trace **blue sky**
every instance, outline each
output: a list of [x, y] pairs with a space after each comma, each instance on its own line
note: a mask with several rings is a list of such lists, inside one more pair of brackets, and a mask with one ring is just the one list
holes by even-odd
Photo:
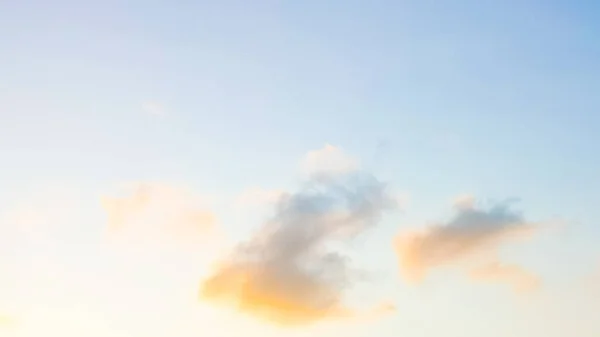
[[[387, 274], [382, 288], [363, 291], [386, 294], [398, 301], [398, 315], [376, 324], [382, 335], [418, 331], [423, 321], [438, 319], [451, 336], [466, 321], [482, 327], [464, 330], [476, 337], [489, 324], [498, 336], [510, 334], [505, 326], [515, 324], [514, 336], [549, 336], [537, 320], [545, 316], [513, 299], [505, 299], [491, 287], [458, 280], [434, 279], [422, 287], [408, 286], [398, 279], [391, 239], [399, 230], [449, 218], [452, 198], [465, 192], [485, 201], [518, 198], [527, 218], [537, 221], [562, 219], [570, 225], [503, 253], [540, 274], [555, 296], [599, 267], [597, 196], [600, 166], [595, 146], [600, 142], [600, 53], [600, 7], [592, 1], [321, 1], [178, 1], [89, 1], [35, 1], [8, 2], [0, 6], [0, 152], [2, 156], [0, 210], [8, 212], [16, 200], [33, 194], [46, 183], [73, 186], [90, 201], [86, 209], [99, 224], [105, 221], [96, 196], [125, 181], [154, 181], [184, 184], [200, 195], [210, 196], [222, 227], [236, 239], [243, 239], [264, 216], [259, 210], [238, 214], [228, 202], [246, 188], [293, 189], [298, 185], [298, 164], [305, 152], [332, 144], [360, 159], [363, 166], [411, 197], [406, 210], [389, 218], [368, 238], [358, 259]], [[592, 336], [600, 330], [590, 319], [577, 335]], [[574, 295], [565, 301], [586, 308], [593, 305]], [[532, 324], [530, 333], [515, 321], [519, 316]], [[442, 331], [433, 326], [422, 335], [439, 336]], [[565, 306], [565, 326], [576, 325]], [[464, 305], [445, 317], [445, 312], [460, 300]], [[146, 106], [153, 105], [162, 115], [153, 115]]]

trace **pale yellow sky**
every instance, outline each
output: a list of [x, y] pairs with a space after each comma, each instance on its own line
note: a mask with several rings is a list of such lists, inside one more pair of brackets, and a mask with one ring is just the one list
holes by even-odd
[[[448, 330], [448, 337], [459, 333], [461, 324], [470, 324], [465, 312], [476, 313], [481, 305], [490, 310], [490, 304], [497, 300], [496, 314], [491, 312], [477, 317], [466, 329], [472, 332], [480, 331], [494, 316], [523, 318], [522, 322], [515, 321], [517, 331], [545, 331], [543, 317], [565, 316], [560, 321], [550, 323], [556, 333], [576, 329], [581, 318], [583, 331], [594, 331], [593, 321], [589, 313], [577, 317], [562, 310], [573, 310], [576, 303], [589, 312], [595, 306], [583, 300], [581, 289], [570, 295], [556, 287], [540, 288], [531, 295], [512, 291], [535, 276], [523, 267], [500, 261], [496, 251], [518, 228], [511, 222], [501, 222], [472, 231], [479, 227], [423, 226], [420, 231], [406, 230], [399, 238], [411, 244], [395, 252], [393, 239], [383, 242], [386, 254], [399, 254], [409, 262], [388, 266], [394, 275], [404, 268], [411, 268], [405, 277], [419, 268], [435, 274], [438, 266], [453, 268], [466, 261], [461, 256], [475, 254], [489, 262], [481, 252], [490, 249], [491, 263], [474, 265], [454, 275], [446, 274], [445, 286], [434, 290], [427, 281], [406, 285], [399, 277], [395, 286], [401, 294], [393, 290], [374, 297], [361, 299], [359, 308], [345, 307], [346, 292], [336, 288], [336, 294], [341, 296], [340, 307], [355, 312], [348, 317], [338, 318], [332, 312], [302, 311], [309, 319], [293, 326], [281, 326], [282, 318], [299, 314], [298, 310], [314, 310], [310, 307], [298, 307], [300, 299], [250, 281], [258, 277], [270, 277], [267, 283], [276, 288], [287, 282], [298, 282], [299, 274], [286, 274], [285, 267], [264, 262], [258, 275], [249, 264], [219, 280], [220, 296], [199, 297], [204, 280], [220, 273], [221, 263], [232, 258], [237, 241], [228, 236], [219, 216], [211, 210], [211, 201], [192, 189], [181, 185], [149, 182], [127, 183], [118, 182], [97, 188], [88, 188], [66, 180], [15, 190], [14, 202], [3, 208], [0, 225], [3, 253], [0, 257], [0, 312], [3, 316], [0, 329], [8, 337], [152, 337], [214, 335], [227, 337], [248, 336], [365, 336], [378, 331], [392, 335], [397, 329], [413, 336], [437, 336], [438, 324]], [[355, 169], [342, 150], [328, 145], [320, 150], [307, 153], [311, 171], [329, 174]], [[476, 214], [469, 226], [513, 216], [500, 210], [496, 219], [486, 213]], [[240, 196], [249, 197], [247, 190], [240, 189], [239, 195], [227, 201], [230, 212], [248, 212], [239, 208]], [[231, 274], [246, 277], [245, 291], [254, 291], [252, 297], [231, 285]], [[345, 222], [346, 213], [343, 208], [325, 217], [327, 225]], [[273, 207], [277, 199], [270, 194], [255, 205], [245, 205], [262, 209]], [[275, 246], [263, 242], [267, 231], [257, 237], [265, 255]], [[459, 212], [474, 210], [475, 202], [471, 197], [468, 203], [460, 203]], [[469, 306], [464, 313], [444, 313], [453, 306]], [[376, 283], [367, 283], [366, 291], [359, 292], [361, 297], [376, 289]], [[253, 301], [250, 306], [237, 306], [241, 299]], [[289, 198], [288, 192], [279, 189], [280, 198]], [[299, 285], [288, 289], [303, 291], [309, 289]], [[499, 327], [495, 333], [510, 332], [507, 327]], [[478, 282], [457, 277], [461, 272]], [[262, 232], [252, 229], [247, 231], [251, 236]], [[281, 316], [258, 312], [266, 309]], [[469, 292], [480, 294], [477, 300]], [[347, 235], [335, 232], [334, 237]]]
[[[216, 307], [199, 299], [198, 294], [201, 280], [207, 276], [232, 245], [218, 228], [219, 224], [202, 198], [186, 188], [153, 183], [126, 184], [124, 189], [116, 183], [109, 196], [98, 190], [86, 190], [65, 181], [36, 187], [22, 194], [2, 215], [1, 229], [4, 242], [12, 241], [8, 255], [3, 255], [0, 264], [4, 276], [1, 280], [0, 299], [11, 319], [3, 328], [16, 337], [61, 336], [135, 337], [192, 336], [210, 331], [221, 336], [238, 336], [243, 334], [276, 335], [280, 329], [267, 322], [253, 319], [233, 308]], [[338, 325], [367, 324], [368, 320], [350, 320]], [[92, 203], [97, 203], [99, 209], [86, 213]]]

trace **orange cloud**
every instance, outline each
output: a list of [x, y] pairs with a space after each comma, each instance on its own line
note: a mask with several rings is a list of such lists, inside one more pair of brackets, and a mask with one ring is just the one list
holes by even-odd
[[394, 239], [394, 244], [403, 277], [412, 282], [421, 282], [427, 275], [428, 271], [434, 268], [450, 265], [467, 260], [480, 254], [493, 253], [504, 243], [529, 235], [538, 227], [525, 221], [521, 214], [511, 211], [506, 204], [497, 205], [487, 210], [483, 210], [468, 206], [471, 203], [460, 203], [456, 214], [449, 222], [430, 226], [421, 231], [413, 231], [401, 233]]
[[[350, 258], [331, 248], [348, 242], [376, 224], [384, 211], [398, 206], [396, 200], [388, 194], [386, 186], [371, 175], [356, 171], [338, 172], [311, 178], [299, 192], [282, 196], [275, 205], [275, 213], [253, 237], [237, 246], [208, 279], [201, 284], [200, 298], [209, 301], [223, 303], [236, 307], [241, 311], [281, 325], [295, 325], [312, 323], [320, 320], [354, 317], [357, 313], [344, 304], [344, 292], [354, 281]], [[389, 306], [375, 312], [389, 312]], [[332, 147], [325, 150], [340, 155]], [[309, 153], [309, 159], [321, 154]]]
[[[246, 312], [270, 322], [285, 326], [293, 326], [309, 324], [326, 319], [330, 320], [343, 319], [375, 320], [396, 312], [396, 307], [393, 303], [385, 302], [363, 311], [358, 311], [347, 307], [341, 304], [340, 289], [326, 284], [316, 285], [312, 288], [303, 289], [306, 285], [298, 287], [291, 286], [287, 289], [275, 289], [267, 287], [260, 282], [268, 282], [280, 287], [279, 280], [264, 280], [257, 274], [262, 271], [256, 270], [250, 270], [244, 271], [229, 267], [225, 267], [212, 277], [205, 281], [200, 290], [200, 298], [236, 307], [240, 311]], [[313, 282], [305, 279], [299, 282]]]
[[215, 225], [215, 216], [203, 206], [203, 202], [186, 189], [162, 184], [150, 183], [139, 183], [128, 188], [128, 196], [122, 197], [103, 197], [101, 201], [108, 217], [108, 227], [110, 235], [130, 236], [136, 239], [159, 239], [165, 237], [178, 240], [195, 240], [206, 235]]
[[469, 273], [469, 275], [473, 280], [485, 282], [500, 282], [510, 284], [516, 292], [527, 292], [535, 290], [540, 286], [541, 282], [537, 276], [517, 265], [502, 264], [501, 262], [495, 261], [473, 268]]
[[262, 273], [259, 267], [254, 268], [248, 267], [246, 271], [240, 266], [228, 266], [220, 270], [202, 285], [200, 296], [204, 299], [221, 301], [235, 306], [240, 310], [282, 325], [295, 325], [308, 323], [328, 317], [338, 317], [348, 315], [348, 310], [338, 304], [339, 299], [335, 295], [338, 291], [334, 286], [330, 287], [326, 284], [319, 284], [302, 275], [297, 275], [299, 281], [287, 285], [276, 279], [269, 279], [277, 276]]

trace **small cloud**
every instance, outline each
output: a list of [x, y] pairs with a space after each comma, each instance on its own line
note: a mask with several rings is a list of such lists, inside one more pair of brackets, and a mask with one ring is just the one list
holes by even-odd
[[391, 302], [387, 301], [381, 303], [373, 308], [370, 316], [373, 317], [377, 318], [391, 314], [397, 312], [397, 305]]
[[478, 266], [470, 270], [469, 275], [472, 280], [484, 282], [495, 282], [506, 283], [512, 286], [515, 292], [523, 293], [533, 291], [540, 287], [541, 281], [538, 276], [517, 265], [504, 264], [497, 261], [496, 261]]
[[206, 236], [214, 227], [216, 220], [214, 215], [203, 206], [203, 202], [186, 189], [163, 184], [151, 183], [138, 183], [128, 188], [128, 195], [123, 197], [103, 197], [101, 202], [108, 216], [108, 229], [110, 234], [117, 237], [129, 236], [135, 240], [160, 240], [168, 238], [178, 241], [190, 241], [194, 242], [199, 238]]
[[246, 206], [265, 205], [270, 205], [274, 204], [281, 198], [286, 194], [283, 190], [271, 189], [266, 189], [255, 187], [246, 190], [239, 195], [236, 201], [238, 205]]
[[157, 102], [152, 101], [149, 101], [142, 103], [142, 110], [147, 113], [154, 116], [162, 117], [166, 116], [166, 111], [165, 107], [161, 104]]
[[405, 210], [409, 205], [411, 201], [410, 195], [407, 193], [402, 193], [394, 195], [394, 198], [399, 209]]
[[350, 172], [358, 169], [359, 165], [358, 161], [352, 157], [348, 155], [341, 149], [327, 143], [323, 148], [311, 151], [307, 153], [302, 162], [302, 168], [303, 172], [309, 175], [330, 174], [337, 174]]
[[10, 234], [30, 240], [38, 240], [45, 241], [68, 233], [75, 229], [81, 216], [82, 201], [82, 195], [78, 189], [72, 187], [65, 183], [59, 184], [40, 184], [24, 189], [22, 197], [15, 197], [5, 211], [0, 214], [0, 222], [3, 226], [4, 235]]
[[588, 273], [582, 278], [581, 283], [583, 286], [595, 293], [596, 293], [600, 294], [600, 264], [597, 264], [590, 273]]
[[[263, 224], [259, 231], [248, 240], [238, 245], [231, 253], [201, 285], [200, 299], [229, 304], [246, 313], [279, 325], [300, 325], [328, 319], [355, 317], [356, 311], [348, 308], [344, 303], [343, 294], [355, 280], [350, 258], [331, 247], [349, 242], [377, 224], [384, 211], [395, 207], [396, 203], [387, 192], [386, 186], [371, 175], [356, 171], [344, 171], [351, 167], [343, 164], [332, 174], [320, 178], [311, 177], [300, 191], [280, 197], [274, 206], [275, 214]], [[323, 152], [309, 152], [312, 163], [323, 156]], [[338, 149], [329, 145], [324, 152], [337, 153]], [[380, 309], [389, 311], [390, 307]]]
[[446, 266], [465, 261], [480, 254], [494, 253], [503, 244], [531, 234], [537, 229], [536, 225], [526, 221], [521, 214], [510, 210], [507, 204], [499, 204], [487, 209], [479, 209], [475, 207], [459, 207], [454, 217], [448, 222], [430, 226], [421, 231], [412, 231], [401, 233], [396, 237], [394, 243], [403, 277], [412, 282], [420, 282], [425, 278], [429, 270], [439, 267]]
[[454, 203], [453, 201], [454, 206], [458, 209], [472, 209], [475, 205], [475, 198], [471, 195], [467, 194], [463, 194], [454, 198]]

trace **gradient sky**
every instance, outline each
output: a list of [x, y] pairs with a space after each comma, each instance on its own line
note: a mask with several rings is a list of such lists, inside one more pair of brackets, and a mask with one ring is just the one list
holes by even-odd
[[[599, 336], [600, 324], [593, 313], [600, 312], [600, 236], [598, 203], [600, 156], [595, 155], [600, 136], [600, 6], [594, 1], [259, 1], [34, 1], [2, 1], [0, 12], [0, 328], [18, 337], [56, 336], [145, 337], [214, 335], [219, 336], [363, 336], [526, 337]], [[356, 247], [352, 260], [376, 276], [344, 295], [366, 305], [384, 298], [396, 304], [396, 312], [378, 319], [334, 322], [290, 328], [276, 326], [242, 313], [197, 300], [197, 289], [213, 260], [231, 244], [248, 238], [270, 213], [268, 205], [239, 205], [239, 196], [251, 189], [296, 191], [302, 179], [301, 161], [309, 151], [321, 149], [328, 143], [342, 150], [408, 200], [399, 211], [386, 216]], [[541, 231], [526, 243], [498, 249], [502, 260], [516, 264], [541, 278], [541, 287], [529, 295], [515, 294], [507, 286], [471, 281], [459, 272], [439, 271], [418, 285], [404, 281], [392, 243], [395, 235], [452, 218], [452, 200], [458, 195], [471, 195], [484, 202], [515, 198], [527, 221], [561, 223]], [[107, 215], [100, 198], [115, 195], [121, 185], [133, 182], [185, 186], [215, 216], [220, 239], [184, 243], [154, 234], [147, 243], [106, 242]]]

